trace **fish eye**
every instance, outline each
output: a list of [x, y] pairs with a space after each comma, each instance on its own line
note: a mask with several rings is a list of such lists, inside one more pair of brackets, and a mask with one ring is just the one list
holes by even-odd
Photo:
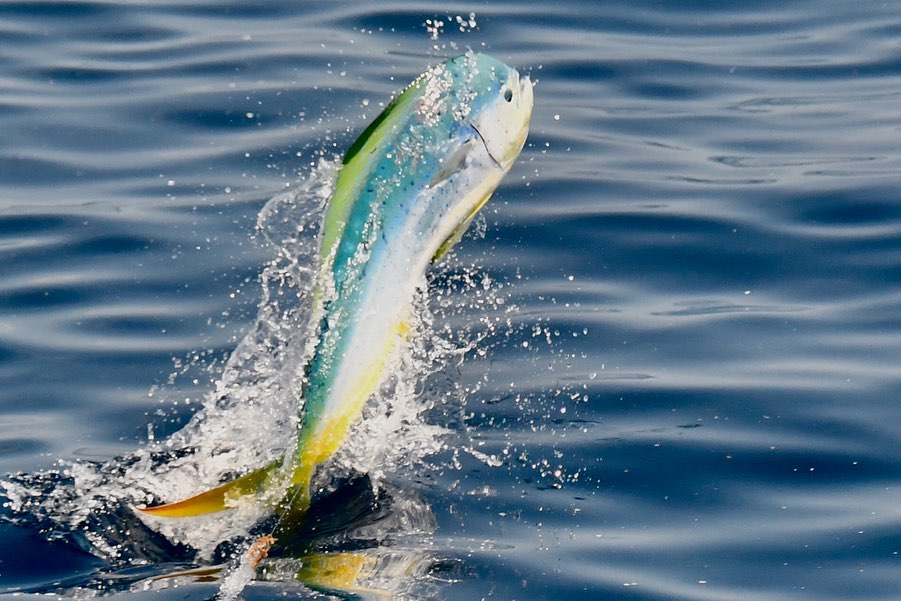
[[503, 91], [503, 96], [506, 102], [512, 102], [513, 94], [513, 93], [512, 89], [506, 86], [504, 86]]

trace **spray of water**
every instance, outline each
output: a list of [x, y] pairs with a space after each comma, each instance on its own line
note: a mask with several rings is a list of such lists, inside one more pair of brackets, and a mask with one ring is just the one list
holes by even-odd
[[[309, 566], [346, 561], [361, 568], [360, 577], [376, 583], [393, 569], [413, 574], [428, 570], [422, 551], [374, 548], [347, 557], [317, 556], [272, 559], [261, 565], [244, 552], [258, 536], [252, 531], [272, 510], [252, 502], [223, 513], [184, 520], [153, 519], [135, 514], [131, 507], [185, 498], [284, 456], [294, 442], [303, 399], [297, 394], [316, 341], [310, 311], [319, 251], [319, 228], [336, 180], [338, 161], [322, 159], [298, 188], [270, 199], [257, 216], [257, 240], [271, 249], [273, 257], [260, 273], [260, 300], [256, 320], [220, 370], [211, 389], [199, 401], [200, 408], [182, 429], [161, 441], [150, 436], [147, 444], [133, 453], [101, 463], [61, 461], [58, 469], [41, 474], [16, 476], [0, 482], [8, 501], [6, 518], [37, 524], [49, 537], [72, 540], [115, 566], [127, 566], [137, 561], [187, 561], [196, 564], [231, 562], [235, 567], [222, 578], [220, 597], [233, 600], [252, 578], [317, 580]], [[485, 340], [501, 341], [500, 331], [517, 329], [505, 289], [473, 265], [450, 264], [425, 278], [415, 299], [410, 344], [395, 355], [383, 385], [369, 401], [340, 450], [319, 470], [311, 488], [319, 494], [327, 493], [340, 483], [365, 473], [375, 500], [381, 491], [393, 491], [392, 515], [359, 524], [341, 534], [378, 540], [430, 535], [434, 528], [434, 517], [418, 497], [395, 483], [409, 481], [430, 458], [452, 444], [491, 466], [502, 465], [502, 459], [476, 451], [465, 438], [464, 398], [480, 386], [461, 387], [451, 374], [470, 352], [486, 353]], [[475, 14], [454, 20], [463, 33], [476, 27]], [[485, 218], [478, 218], [472, 230], [484, 235]], [[435, 41], [443, 25], [427, 24]], [[202, 361], [188, 360], [186, 372]], [[368, 564], [387, 573], [363, 570]], [[378, 590], [398, 589], [382, 582]], [[166, 397], [166, 386], [154, 394]], [[479, 314], [476, 323], [465, 319]]]
[[[260, 275], [261, 296], [257, 319], [229, 358], [198, 410], [184, 428], [162, 440], [152, 439], [136, 452], [101, 463], [61, 461], [58, 468], [47, 473], [17, 476], [3, 481], [9, 518], [38, 524], [50, 537], [72, 540], [115, 565], [126, 566], [135, 561], [187, 560], [199, 564], [239, 557], [254, 538], [247, 535], [271, 510], [249, 502], [227, 512], [185, 520], [138, 518], [130, 508], [159, 501], [183, 498], [283, 456], [296, 434], [300, 381], [314, 341], [310, 339], [309, 309], [318, 252], [318, 234], [323, 212], [334, 185], [337, 161], [323, 159], [300, 187], [270, 200], [258, 214], [257, 239], [271, 248], [273, 256]], [[368, 404], [339, 452], [320, 469], [312, 489], [323, 491], [358, 474], [367, 474], [373, 490], [391, 489], [393, 482], [408, 481], [430, 456], [448, 447], [448, 437], [460, 435], [447, 427], [461, 427], [462, 419], [447, 419], [449, 413], [460, 411], [465, 393], [447, 374], [486, 336], [485, 328], [452, 326], [455, 314], [491, 295], [491, 287], [475, 270], [458, 268], [430, 275], [431, 283], [424, 279], [415, 301], [411, 343], [398, 353], [383, 385]], [[395, 489], [395, 522], [380, 520], [382, 532], [430, 535], [435, 519], [415, 496]], [[232, 599], [256, 573], [246, 561], [224, 578], [222, 594]], [[143, 528], [151, 533], [138, 537], [128, 534]], [[477, 289], [476, 300], [467, 299], [466, 290]], [[370, 524], [364, 535], [378, 535]], [[375, 564], [391, 562], [375, 555]], [[271, 566], [268, 578], [280, 572]], [[166, 396], [165, 386], [156, 395]]]

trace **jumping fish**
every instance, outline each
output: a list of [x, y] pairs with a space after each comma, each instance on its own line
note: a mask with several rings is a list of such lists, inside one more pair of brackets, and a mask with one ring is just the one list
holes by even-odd
[[316, 468], [336, 453], [369, 397], [381, 386], [390, 357], [405, 340], [415, 292], [428, 266], [442, 258], [459, 239], [518, 157], [527, 137], [533, 102], [533, 89], [529, 78], [486, 54], [470, 52], [427, 70], [393, 100], [346, 151], [327, 210], [321, 234], [319, 264], [312, 297], [312, 323], [317, 342], [306, 369], [296, 447], [282, 459], [201, 494], [178, 502], [142, 509], [145, 514], [166, 517], [189, 517], [234, 507], [241, 498], [251, 494], [285, 510], [303, 514], [310, 503], [310, 484]]

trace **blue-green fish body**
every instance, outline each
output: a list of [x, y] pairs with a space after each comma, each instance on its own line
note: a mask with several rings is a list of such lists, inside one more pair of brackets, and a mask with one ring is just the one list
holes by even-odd
[[471, 52], [437, 66], [418, 78], [390, 103], [345, 154], [325, 218], [321, 239], [320, 263], [313, 295], [313, 320], [317, 344], [307, 368], [297, 445], [290, 457], [188, 500], [145, 510], [162, 517], [196, 515], [227, 508], [237, 497], [293, 487], [294, 503], [304, 509], [309, 500], [309, 485], [315, 469], [338, 450], [367, 400], [381, 384], [390, 358], [406, 334], [415, 290], [429, 264], [442, 256], [459, 238], [511, 166], [525, 143], [532, 106], [532, 86], [517, 71], [486, 55]]

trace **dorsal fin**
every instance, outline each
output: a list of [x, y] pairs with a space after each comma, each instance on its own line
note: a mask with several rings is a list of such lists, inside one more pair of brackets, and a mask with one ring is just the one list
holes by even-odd
[[373, 120], [348, 149], [345, 154], [342, 161], [342, 165], [346, 165], [352, 161], [369, 140], [373, 138], [376, 132], [381, 126], [401, 104], [406, 105], [405, 97], [412, 88], [415, 88], [415, 82], [397, 96], [391, 100], [382, 112]]
[[354, 201], [358, 196], [368, 174], [372, 159], [382, 151], [389, 141], [389, 136], [404, 119], [409, 116], [409, 108], [413, 101], [421, 95], [425, 87], [420, 77], [389, 103], [379, 116], [369, 125], [345, 153], [326, 215], [321, 236], [321, 256], [324, 261], [334, 249], [334, 246], [341, 237]]

